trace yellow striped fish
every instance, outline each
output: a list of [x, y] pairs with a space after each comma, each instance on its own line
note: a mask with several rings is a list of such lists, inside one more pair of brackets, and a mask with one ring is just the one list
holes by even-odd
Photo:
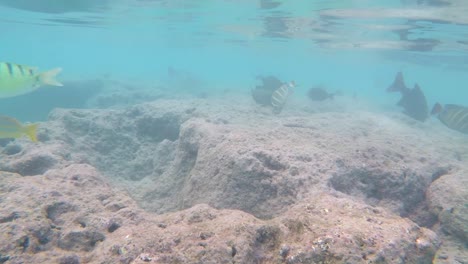
[[271, 104], [273, 107], [273, 112], [277, 114], [280, 113], [284, 106], [289, 95], [293, 93], [293, 90], [295, 86], [296, 86], [294, 81], [289, 83], [284, 84], [280, 87], [274, 91], [271, 97]]
[[38, 124], [22, 125], [20, 122], [13, 118], [5, 116], [0, 116], [0, 138], [19, 138], [23, 136], [24, 135], [28, 136], [33, 142], [37, 142], [37, 135], [36, 137], [37, 129]]
[[437, 114], [437, 118], [445, 125], [450, 128], [458, 131], [462, 133], [468, 134], [468, 107], [461, 106], [452, 104], [448, 104], [443, 107], [438, 102], [433, 108], [431, 114]]
[[63, 69], [57, 68], [45, 72], [39, 73], [36, 67], [32, 67], [28, 66], [5, 62], [0, 62], [0, 98], [12, 97], [29, 93], [44, 85], [63, 86], [61, 83], [55, 80], [55, 76]]

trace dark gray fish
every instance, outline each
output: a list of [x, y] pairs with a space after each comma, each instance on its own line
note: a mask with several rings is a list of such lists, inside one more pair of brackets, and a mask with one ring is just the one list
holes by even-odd
[[284, 84], [284, 82], [273, 76], [268, 76], [264, 77], [257, 77], [262, 81], [262, 85], [255, 88], [260, 89], [274, 91]]
[[262, 81], [262, 85], [257, 85], [252, 91], [252, 95], [255, 101], [259, 104], [264, 105], [266, 106], [271, 105], [271, 98], [274, 92], [284, 84], [284, 83], [277, 78], [273, 76], [269, 76], [265, 77], [259, 76], [261, 77], [256, 77]]
[[426, 99], [424, 94], [417, 83], [414, 87], [415, 88], [411, 89], [407, 88], [404, 82], [403, 76], [401, 72], [398, 72], [393, 83], [387, 89], [388, 92], [400, 92], [402, 96], [397, 105], [398, 105], [404, 108], [404, 113], [409, 116], [417, 120], [421, 121], [425, 121], [428, 117], [428, 108]]
[[445, 125], [449, 128], [460, 132], [468, 135], [468, 107], [460, 106], [461, 105], [448, 104], [443, 107], [438, 103], [436, 103], [433, 108], [431, 114], [433, 115], [437, 115], [437, 118]]
[[334, 95], [334, 94], [327, 92], [323, 87], [319, 86], [315, 86], [315, 87], [310, 88], [307, 94], [309, 98], [313, 101], [323, 101], [329, 99], [333, 99]]

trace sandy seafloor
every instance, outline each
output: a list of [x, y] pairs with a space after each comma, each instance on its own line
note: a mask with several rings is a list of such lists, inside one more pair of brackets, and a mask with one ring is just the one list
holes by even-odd
[[87, 106], [102, 109], [54, 109], [40, 126], [38, 144], [24, 139], [0, 141], [0, 263], [352, 263], [468, 263], [467, 245], [468, 237], [468, 137], [445, 127], [435, 118], [421, 124], [396, 111], [373, 111], [374, 107], [359, 98], [340, 96], [331, 101], [312, 102], [293, 95], [280, 115], [273, 115], [271, 109], [256, 105], [249, 93], [227, 91], [214, 95], [169, 96], [165, 93], [124, 90], [104, 91], [88, 99]]

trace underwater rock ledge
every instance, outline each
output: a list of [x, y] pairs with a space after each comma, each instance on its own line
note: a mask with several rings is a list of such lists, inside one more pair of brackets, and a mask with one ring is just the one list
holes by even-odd
[[[281, 216], [270, 220], [260, 220], [244, 212], [236, 210], [217, 210], [205, 204], [200, 204], [178, 212], [156, 215], [141, 210], [131, 198], [111, 187], [93, 167], [85, 164], [77, 164], [61, 169], [51, 170], [44, 175], [31, 178], [9, 173], [0, 173], [2, 199], [0, 203], [0, 254], [9, 258], [8, 263], [63, 263], [72, 258], [77, 263], [143, 263], [147, 262], [162, 263], [308, 263], [312, 262], [359, 263], [366, 261], [383, 262], [398, 259], [411, 263], [424, 263], [431, 260], [438, 246], [437, 236], [432, 231], [418, 226], [410, 221], [388, 213], [385, 209], [373, 207], [324, 193], [313, 199], [305, 200], [292, 207]], [[23, 198], [25, 192], [32, 194], [27, 200]]]
[[[462, 186], [465, 157], [457, 137], [451, 137], [452, 141], [444, 139], [444, 133], [427, 125], [425, 134], [421, 132], [421, 124], [400, 121], [406, 117], [363, 112], [305, 112], [302, 106], [285, 110], [281, 117], [271, 115], [254, 104], [234, 104], [230, 101], [188, 100], [161, 100], [117, 110], [86, 110], [58, 109], [51, 113], [49, 120], [41, 125], [38, 145], [21, 140], [10, 141], [0, 147], [0, 167], [2, 171], [0, 179], [0, 234], [6, 243], [0, 243], [0, 258], [8, 258], [11, 263], [29, 262], [72, 263], [91, 262], [106, 263], [312, 263], [427, 263], [432, 261], [445, 236], [462, 240], [466, 234], [462, 220], [467, 214], [455, 204], [467, 199]], [[457, 195], [452, 207], [446, 206], [449, 188], [455, 188]], [[46, 159], [32, 171], [20, 164], [33, 164]]]

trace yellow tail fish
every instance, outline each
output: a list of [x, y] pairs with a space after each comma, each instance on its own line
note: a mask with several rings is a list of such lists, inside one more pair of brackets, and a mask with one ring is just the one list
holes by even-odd
[[28, 66], [5, 62], [0, 62], [0, 98], [12, 97], [29, 93], [44, 85], [64, 86], [54, 78], [56, 75], [61, 72], [62, 68], [57, 68], [44, 72], [38, 72], [36, 67], [32, 67]]
[[13, 118], [5, 116], [0, 116], [0, 138], [19, 138], [25, 135], [29, 137], [33, 142], [37, 142], [37, 128], [38, 124], [22, 125], [20, 122]]

